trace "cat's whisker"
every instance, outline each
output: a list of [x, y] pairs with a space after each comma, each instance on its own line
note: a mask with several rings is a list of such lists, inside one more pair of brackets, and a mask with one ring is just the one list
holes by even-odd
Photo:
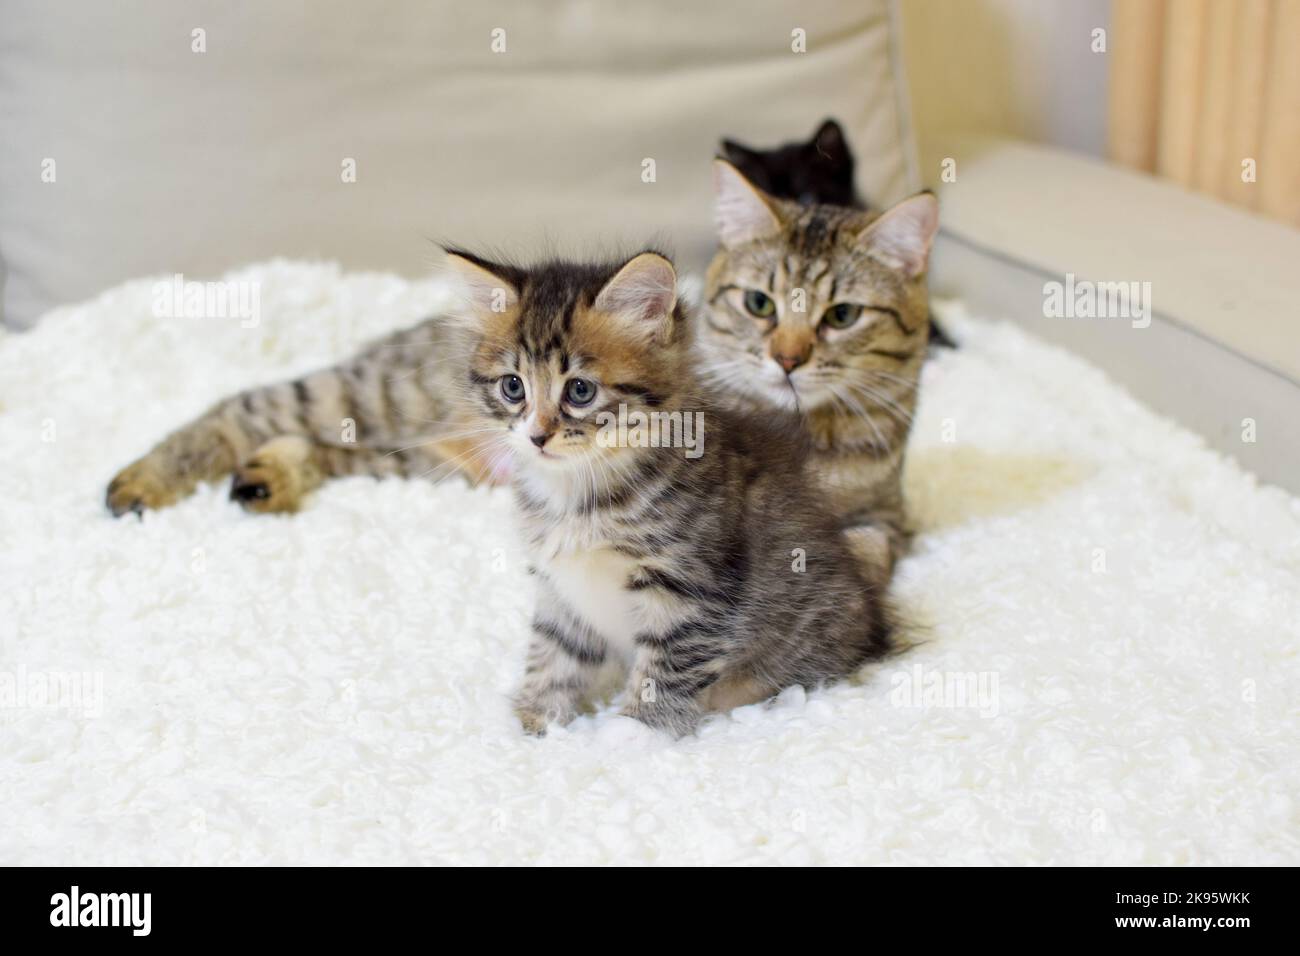
[[836, 386], [827, 386], [833, 396], [851, 415], [864, 421], [870, 426], [876, 439], [873, 444], [880, 449], [887, 450], [890, 446], [884, 434], [868, 410], [855, 400], [839, 391]]
[[416, 342], [384, 343], [371, 345], [366, 348], [366, 352], [375, 352], [395, 350], [435, 347], [442, 347], [445, 343], [432, 340]]
[[901, 407], [890, 397], [879, 392], [862, 382], [846, 381], [840, 384], [869, 399], [878, 407], [885, 411], [898, 417], [903, 424], [911, 426], [913, 415]]
[[[610, 455], [595, 459], [596, 465], [608, 473], [612, 473], [622, 486], [628, 485], [636, 474], [635, 470], [631, 465], [619, 461], [615, 456]], [[663, 508], [656, 504], [648, 503], [657, 517], [664, 518]]]
[[386, 452], [384, 457], [389, 457], [403, 452], [441, 442], [457, 440], [475, 435], [488, 433], [499, 430], [500, 426], [495, 425], [471, 429], [442, 433], [423, 438], [411, 444], [394, 448]]
[[[447, 475], [438, 475], [438, 472], [445, 468], [453, 469], [448, 474], [455, 470], [459, 470], [467, 461], [481, 457], [484, 445], [476, 444], [464, 452], [452, 456], [413, 478], [417, 480], [428, 478], [434, 481], [440, 481]], [[497, 438], [495, 442], [503, 442], [505, 439]]]
[[869, 379], [873, 379], [878, 378], [906, 388], [910, 390], [916, 390], [920, 384], [918, 379], [904, 377], [878, 369], [868, 369], [862, 370], [865, 377]]

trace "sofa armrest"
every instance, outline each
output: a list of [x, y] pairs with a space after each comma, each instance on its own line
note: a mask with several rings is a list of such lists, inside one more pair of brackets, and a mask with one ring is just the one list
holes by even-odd
[[[943, 224], [933, 266], [932, 287], [935, 295], [959, 295], [985, 315], [1015, 319], [1046, 339], [1083, 354], [1153, 408], [1178, 419], [1267, 480], [1300, 491], [1300, 232], [1145, 175], [1059, 150], [1006, 141], [964, 140], [933, 151], [955, 161], [955, 181], [937, 184]], [[1136, 295], [1125, 315], [1109, 315], [1099, 299], [1087, 317], [1087, 285], [1124, 283]], [[1072, 293], [1083, 297], [1067, 318], [1055, 308]], [[1149, 315], [1139, 314], [1145, 292]]]

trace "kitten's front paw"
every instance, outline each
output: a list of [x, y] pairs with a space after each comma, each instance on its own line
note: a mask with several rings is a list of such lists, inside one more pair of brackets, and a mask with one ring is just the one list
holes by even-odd
[[535, 736], [544, 736], [549, 725], [554, 724], [565, 725], [576, 716], [576, 710], [566, 706], [555, 705], [547, 706], [535, 700], [515, 700], [514, 711], [526, 733]]
[[699, 707], [693, 702], [686, 701], [670, 703], [661, 701], [645, 702], [637, 700], [624, 706], [620, 712], [622, 716], [631, 717], [655, 729], [666, 733], [675, 738], [686, 736], [694, 731], [702, 716]]
[[146, 457], [135, 462], [118, 473], [108, 485], [105, 499], [106, 505], [115, 518], [130, 512], [140, 514], [146, 509], [158, 509], [174, 504], [179, 496], [177, 490], [170, 486], [158, 468]]
[[245, 510], [260, 513], [293, 513], [301, 507], [307, 489], [304, 479], [304, 462], [299, 440], [282, 438], [269, 441], [258, 448], [251, 457], [235, 471], [231, 484], [230, 499], [239, 502]]
[[534, 736], [544, 736], [549, 722], [544, 712], [516, 706], [515, 713], [521, 724], [525, 733]]
[[286, 476], [274, 463], [266, 463], [253, 459], [241, 466], [234, 474], [230, 492], [230, 499], [239, 502], [245, 510], [260, 513], [273, 513], [292, 512], [297, 510], [302, 502], [290, 490]]

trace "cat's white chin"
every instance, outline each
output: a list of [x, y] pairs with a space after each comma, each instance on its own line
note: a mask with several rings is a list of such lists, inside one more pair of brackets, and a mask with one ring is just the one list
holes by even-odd
[[514, 453], [517, 466], [546, 469], [561, 469], [571, 467], [576, 461], [579, 456], [551, 449], [541, 449], [531, 445], [525, 448], [516, 449]]
[[787, 387], [787, 391], [792, 391], [797, 394], [799, 410], [806, 412], [831, 404], [835, 399], [834, 394], [827, 388], [814, 384], [795, 382], [792, 389]]
[[756, 370], [746, 373], [738, 380], [741, 390], [765, 403], [784, 409], [795, 409], [801, 400], [795, 389], [785, 375], [774, 363], [765, 363]]
[[761, 389], [760, 397], [772, 405], [785, 410], [796, 410], [802, 406], [804, 398], [788, 383], [783, 383], [779, 385], [768, 385]]

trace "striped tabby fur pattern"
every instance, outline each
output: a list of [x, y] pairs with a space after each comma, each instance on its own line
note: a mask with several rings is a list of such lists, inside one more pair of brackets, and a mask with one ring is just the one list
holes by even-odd
[[[725, 138], [721, 144], [722, 155], [756, 188], [773, 197], [808, 204], [844, 206], [866, 212], [872, 207], [857, 194], [854, 174], [855, 160], [842, 128], [834, 119], [826, 119], [809, 140], [787, 143], [773, 148], [755, 149]], [[956, 344], [930, 315], [929, 320], [929, 346], [955, 348]]]
[[296, 512], [306, 494], [329, 477], [350, 475], [443, 477], [460, 471], [473, 480], [489, 477], [491, 463], [476, 456], [463, 421], [457, 417], [451, 376], [460, 374], [445, 320], [435, 318], [377, 341], [345, 363], [286, 382], [248, 390], [222, 400], [197, 419], [174, 432], [110, 481], [106, 503], [115, 516], [169, 505], [190, 494], [200, 482], [223, 480], [234, 472], [230, 496], [254, 512]]
[[924, 275], [938, 220], [936, 199], [924, 192], [879, 215], [840, 206], [804, 204], [778, 199], [757, 189], [729, 163], [715, 161], [716, 217], [721, 245], [706, 274], [701, 341], [705, 370], [719, 391], [750, 410], [791, 409], [802, 416], [812, 440], [812, 463], [877, 587], [884, 587], [908, 539], [901, 489], [901, 473], [928, 336], [928, 300]]
[[[891, 619], [882, 594], [865, 580], [832, 513], [823, 505], [804, 466], [806, 438], [792, 415], [755, 417], [725, 408], [700, 384], [692, 328], [677, 300], [675, 272], [668, 259], [648, 251], [625, 262], [599, 266], [552, 261], [528, 269], [453, 252], [448, 259], [464, 281], [471, 341], [464, 397], [487, 457], [507, 449], [513, 457], [512, 484], [538, 596], [524, 678], [514, 704], [525, 729], [538, 733], [577, 714], [609, 669], [625, 676], [624, 713], [677, 736], [692, 731], [703, 713], [767, 698], [788, 685], [811, 685], [845, 676], [888, 649]], [[628, 413], [704, 412], [704, 454], [692, 459], [681, 447], [639, 447], [600, 440], [601, 413], [615, 413], [621, 404]]]

